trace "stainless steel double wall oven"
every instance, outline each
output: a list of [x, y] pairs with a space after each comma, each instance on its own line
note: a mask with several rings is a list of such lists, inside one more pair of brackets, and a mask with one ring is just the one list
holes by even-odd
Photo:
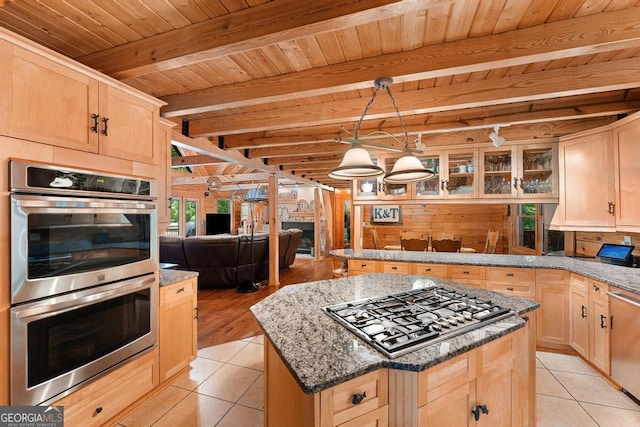
[[157, 216], [155, 199], [157, 192], [156, 181], [12, 160], [11, 165], [11, 302], [10, 360], [11, 402], [14, 406], [51, 403], [135, 355], [153, 348], [157, 342]]

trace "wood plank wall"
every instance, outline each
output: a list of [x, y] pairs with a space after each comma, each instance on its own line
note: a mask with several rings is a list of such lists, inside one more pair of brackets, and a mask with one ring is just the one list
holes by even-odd
[[577, 231], [575, 234], [575, 252], [580, 255], [595, 256], [603, 243], [621, 244], [625, 236], [631, 236], [632, 245], [636, 247], [632, 253], [636, 256], [640, 256], [640, 233], [618, 232], [604, 233], [606, 232], [583, 232]]
[[400, 245], [400, 231], [409, 230], [436, 237], [441, 233], [453, 233], [456, 237], [461, 236], [463, 246], [473, 248], [478, 252], [483, 252], [488, 230], [501, 230], [500, 237], [496, 249], [496, 253], [508, 254], [508, 229], [509, 225], [508, 210], [508, 205], [504, 204], [490, 205], [402, 205], [402, 225], [386, 225], [370, 224], [371, 212], [371, 205], [365, 205], [363, 218], [366, 223], [363, 233], [363, 248], [373, 248], [373, 244], [370, 229], [375, 226], [381, 245]]

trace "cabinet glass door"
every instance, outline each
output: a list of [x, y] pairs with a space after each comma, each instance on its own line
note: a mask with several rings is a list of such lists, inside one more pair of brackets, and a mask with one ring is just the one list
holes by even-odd
[[522, 149], [522, 175], [519, 179], [519, 192], [526, 195], [551, 195], [554, 191], [553, 172], [554, 166], [553, 151], [552, 147], [539, 147], [541, 148]]
[[440, 160], [439, 155], [428, 155], [426, 156], [420, 156], [421, 161], [424, 166], [435, 173], [435, 176], [425, 181], [420, 181], [416, 183], [416, 197], [432, 198], [441, 196]]
[[355, 181], [355, 194], [356, 198], [365, 199], [373, 199], [377, 198], [378, 194], [378, 180], [375, 176], [374, 178], [359, 179]]
[[483, 166], [483, 176], [482, 191], [485, 196], [510, 197], [515, 191], [513, 184], [513, 158], [511, 148], [500, 150], [485, 151], [482, 156]]
[[475, 193], [475, 151], [465, 151], [457, 153], [450, 152], [447, 157], [448, 177], [446, 185], [449, 197], [453, 196], [470, 197]]

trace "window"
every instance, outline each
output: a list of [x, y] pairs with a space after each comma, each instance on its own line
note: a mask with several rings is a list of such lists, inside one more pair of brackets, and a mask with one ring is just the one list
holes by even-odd
[[529, 249], [536, 251], [537, 235], [537, 205], [533, 204], [521, 204], [518, 212], [517, 231], [517, 246]]
[[198, 220], [198, 200], [185, 200], [185, 219], [185, 230], [186, 228], [185, 237], [193, 236], [198, 235], [198, 226], [197, 228]]
[[564, 252], [564, 233], [561, 231], [552, 231], [547, 228], [553, 215], [556, 205], [548, 204], [522, 204], [522, 205], [511, 205], [511, 214], [512, 244], [511, 253], [516, 254], [534, 254], [539, 255], [543, 254], [560, 253]]
[[167, 235], [181, 235], [180, 230], [180, 216], [181, 198], [171, 198], [170, 208], [171, 212], [170, 217], [170, 225], [167, 231]]
[[231, 213], [231, 209], [232, 203], [231, 205], [231, 200], [227, 199], [218, 199], [217, 202], [217, 213]]

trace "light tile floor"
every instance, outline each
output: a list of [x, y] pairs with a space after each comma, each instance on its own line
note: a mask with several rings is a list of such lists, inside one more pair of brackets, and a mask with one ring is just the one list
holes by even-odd
[[[190, 371], [173, 380], [171, 384], [129, 416], [120, 422], [121, 427], [175, 426], [186, 427], [250, 427], [263, 425], [263, 388], [264, 384], [263, 365], [263, 335], [203, 349], [199, 351]], [[616, 389], [578, 357], [553, 353], [537, 352], [537, 410], [539, 427], [640, 427], [640, 406]]]

